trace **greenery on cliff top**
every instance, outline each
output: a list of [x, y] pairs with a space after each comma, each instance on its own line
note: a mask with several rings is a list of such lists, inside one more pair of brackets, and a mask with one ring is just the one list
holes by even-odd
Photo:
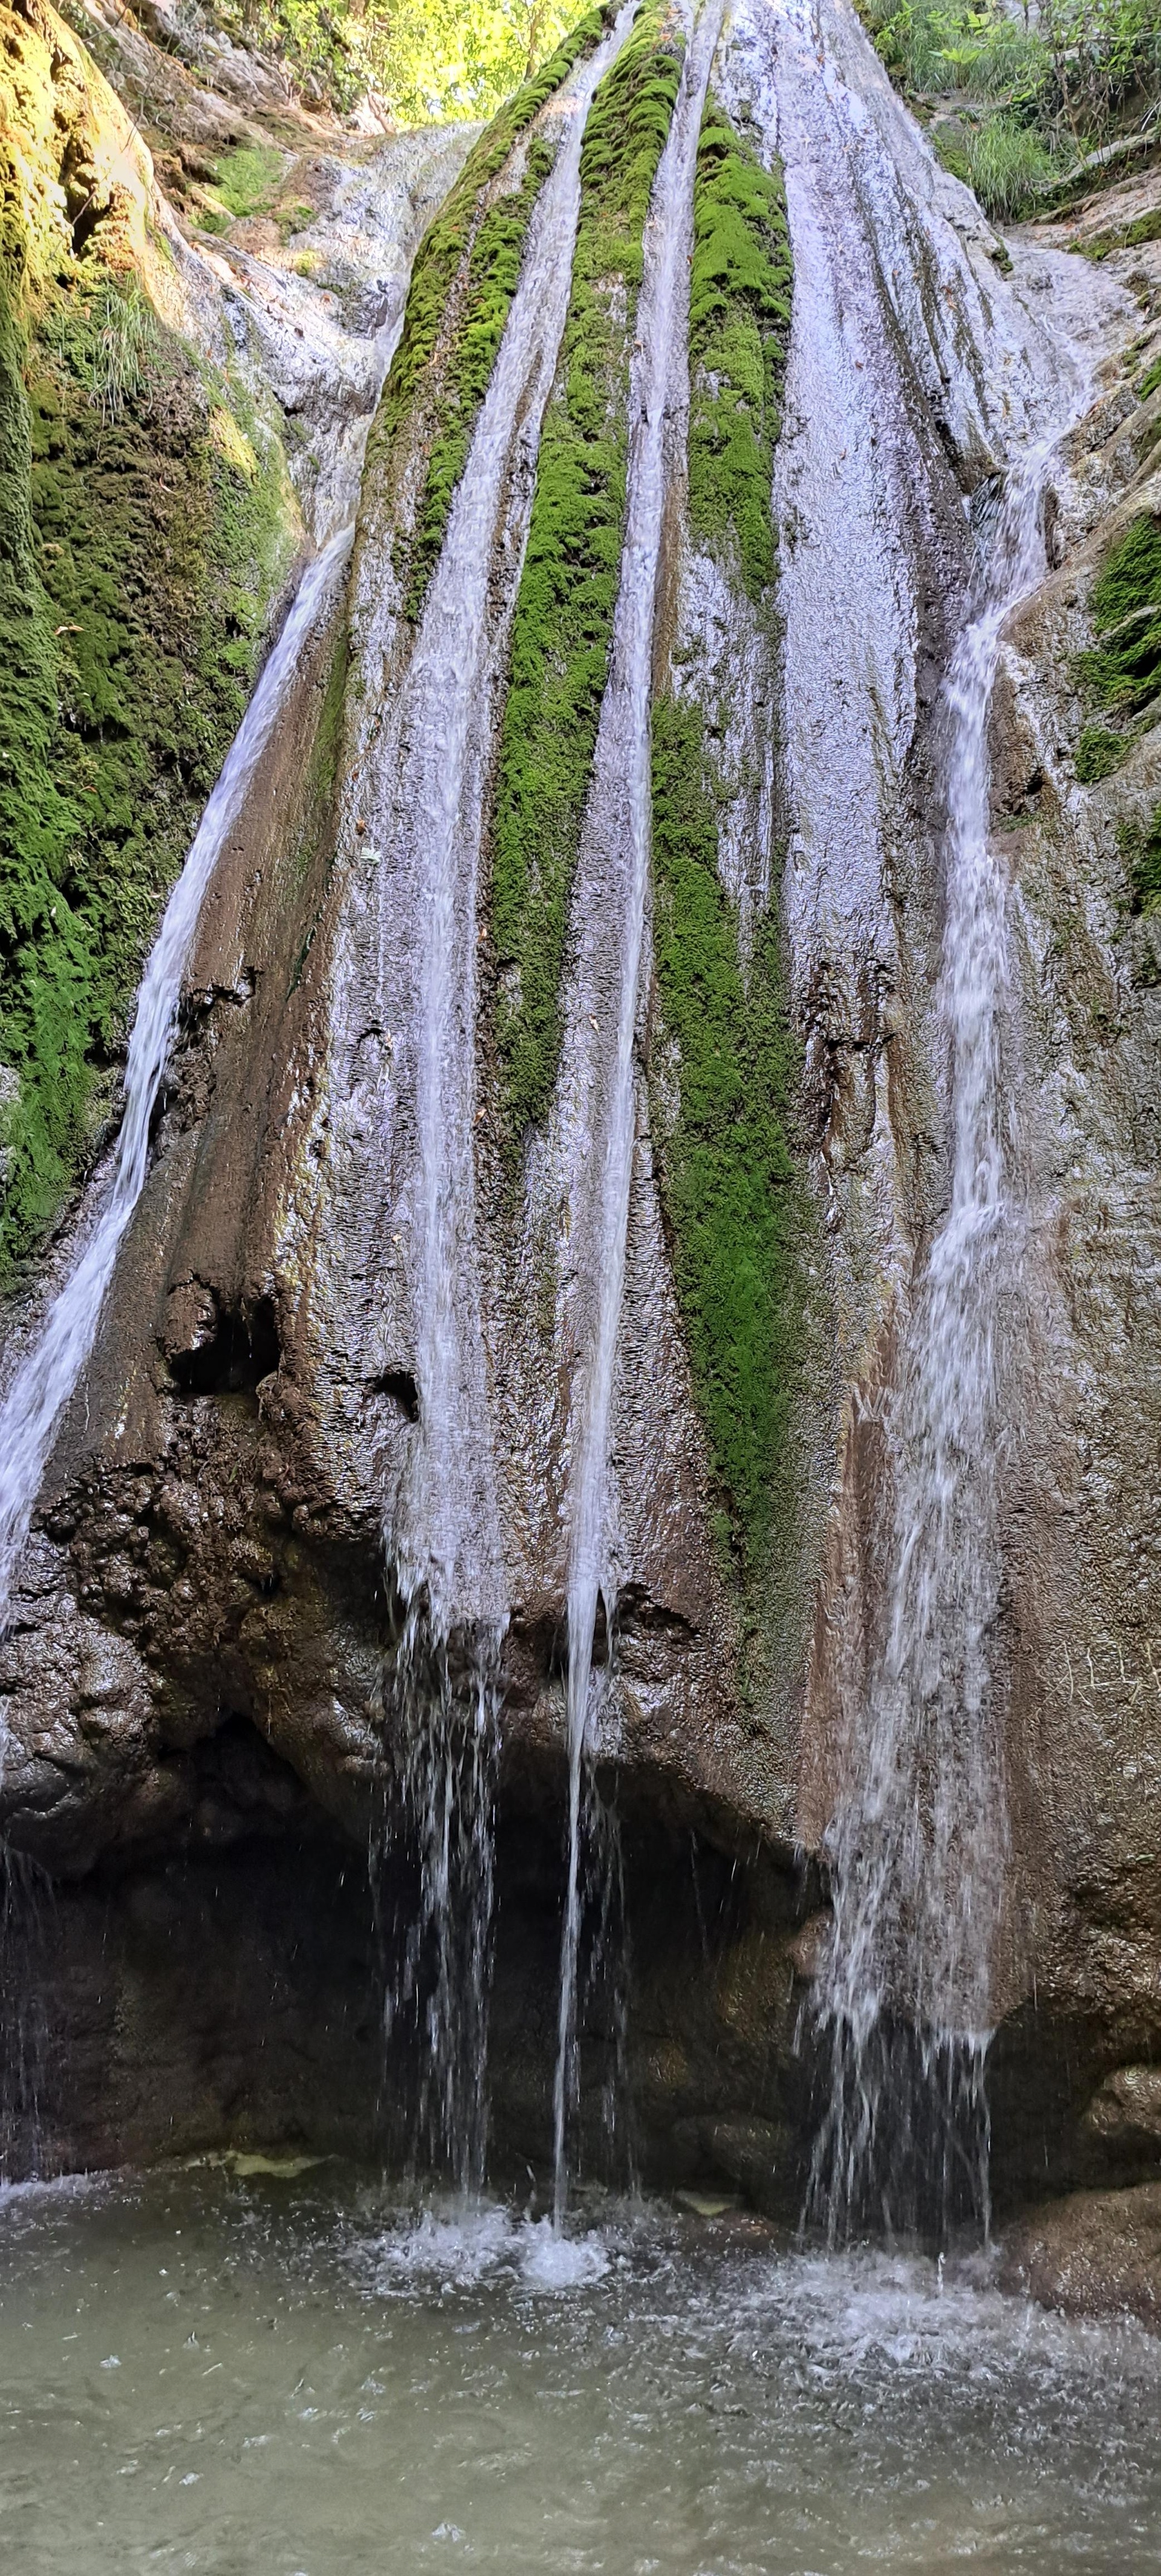
[[200, 13], [242, 43], [280, 57], [308, 98], [346, 110], [370, 90], [380, 110], [402, 127], [457, 118], [487, 118], [537, 69], [569, 29], [577, 12], [575, 0], [208, 0]]
[[514, 620], [510, 685], [501, 740], [493, 857], [492, 918], [497, 972], [496, 1020], [507, 1140], [512, 1160], [548, 1110], [561, 1052], [560, 987], [570, 898], [607, 668], [618, 585], [626, 488], [629, 355], [641, 276], [645, 217], [678, 90], [682, 44], [662, 0], [650, 0], [593, 100], [582, 153], [582, 195], [571, 295], [557, 380], [544, 420], [527, 551]]
[[1013, 219], [1116, 135], [1141, 130], [1156, 116], [1161, 97], [1161, 19], [1156, 0], [1032, 0], [1017, 14], [1001, 0], [857, 0], [860, 13], [892, 77], [932, 123], [932, 137], [947, 165], [975, 189], [986, 209], [997, 220]]
[[[695, 663], [681, 666], [682, 689], [655, 704], [653, 722], [654, 973], [659, 1022], [650, 1045], [662, 1199], [695, 1386], [740, 1571], [751, 1578], [767, 1564], [801, 1345], [800, 1259], [805, 1213], [788, 1138], [798, 1055], [786, 1012], [777, 912], [760, 919], [743, 964], [738, 917], [719, 875], [719, 784], [711, 748], [715, 711], [700, 700]], [[732, 587], [742, 586], [770, 635], [775, 566], [770, 484], [790, 324], [791, 264], [781, 171], [765, 171], [751, 145], [710, 98], [699, 137], [690, 290], [691, 403], [689, 517], [692, 542], [714, 556]]]
[[[530, 217], [551, 163], [551, 149], [543, 136], [532, 137], [520, 186], [483, 202], [518, 142], [577, 61], [600, 40], [609, 14], [608, 0], [580, 18], [563, 44], [505, 106], [471, 152], [450, 196], [426, 234], [413, 270], [401, 338], [375, 426], [371, 455], [380, 455], [406, 420], [420, 426], [427, 453], [424, 486], [410, 540], [396, 539], [396, 570], [403, 577], [406, 614], [417, 619], [441, 548], [453, 499], [517, 286]], [[406, 563], [397, 550], [406, 544]]]

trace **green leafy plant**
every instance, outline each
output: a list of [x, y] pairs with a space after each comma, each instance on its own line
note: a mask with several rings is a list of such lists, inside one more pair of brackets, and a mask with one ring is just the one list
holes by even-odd
[[857, 0], [862, 16], [893, 79], [926, 112], [938, 111], [932, 137], [950, 167], [974, 187], [988, 211], [1000, 221], [1020, 215], [1119, 131], [1136, 131], [1161, 98], [1161, 18], [1154, 0], [1027, 0], [1019, 16], [1001, 0]]
[[403, 127], [448, 119], [489, 118], [555, 48], [578, 14], [569, 0], [214, 0], [208, 13], [236, 40], [282, 57], [304, 93], [346, 110], [369, 91], [384, 114]]

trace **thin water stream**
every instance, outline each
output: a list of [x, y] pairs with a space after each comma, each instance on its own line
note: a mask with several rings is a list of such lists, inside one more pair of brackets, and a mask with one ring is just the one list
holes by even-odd
[[72, 1268], [50, 1307], [0, 1406], [0, 1630], [6, 1619], [11, 1585], [58, 1424], [94, 1345], [104, 1299], [120, 1247], [147, 1178], [152, 1124], [171, 1051], [183, 980], [204, 896], [227, 836], [235, 824], [292, 687], [301, 654], [350, 550], [352, 531], [348, 526], [309, 565], [258, 684], [169, 900], [139, 989], [129, 1045], [122, 1120], [109, 1174], [99, 1191]]
[[1008, 1855], [1007, 1805], [993, 1639], [1001, 1585], [996, 1476], [1003, 1449], [1001, 1346], [1005, 1301], [1013, 1295], [1021, 1213], [1010, 1175], [1011, 1113], [1003, 1076], [1010, 1015], [1006, 873], [990, 842], [987, 723], [1005, 618], [1044, 573], [1044, 486], [1052, 451], [1027, 456], [1012, 474], [985, 541], [982, 604], [957, 645], [946, 689], [949, 729], [947, 912], [939, 1009], [950, 1065], [950, 1203], [933, 1242], [915, 1304], [892, 1427], [895, 1475], [884, 1637], [854, 1771], [829, 1837], [835, 1877], [834, 1936], [820, 2002], [832, 2039], [831, 2093], [815, 2157], [811, 2200], [834, 2237], [868, 2222], [894, 2228], [988, 2218], [988, 2129], [984, 2073]]
[[846, 2576], [870, 2568], [944, 2576], [967, 2564], [992, 2576], [1151, 2576], [1161, 2539], [1161, 2346], [1134, 2328], [1084, 2328], [1026, 2309], [992, 2289], [986, 2264], [962, 2271], [889, 2256], [804, 2257], [740, 2216], [701, 2220], [667, 2209], [583, 2208], [571, 2236], [506, 2208], [402, 2210], [337, 2166], [291, 2180], [205, 2168], [9, 2192], [0, 2203], [0, 2563], [23, 2576], [397, 2576], [464, 2567], [522, 2576]]
[[404, 1482], [387, 1515], [385, 1546], [407, 1608], [392, 1696], [403, 1802], [420, 1861], [419, 1911], [405, 1941], [401, 1982], [388, 2003], [388, 2037], [399, 2015], [418, 2018], [426, 2057], [420, 2124], [426, 2141], [463, 2187], [482, 2184], [494, 1814], [499, 1731], [498, 1656], [508, 1614], [480, 1286], [475, 1184], [478, 889], [487, 795], [502, 707], [507, 650], [533, 499], [536, 454], [566, 318], [580, 197], [580, 159], [589, 103], [630, 28], [636, 0], [627, 0], [605, 40], [577, 70], [552, 109], [558, 148], [535, 209], [523, 265], [407, 673], [359, 791], [378, 855], [381, 1015], [406, 1029], [395, 1071], [412, 1134], [399, 1215], [406, 1227], [418, 1399]]
[[571, 1319], [570, 1338], [580, 1353], [573, 1382], [569, 1444], [569, 1543], [566, 1714], [569, 1773], [568, 1838], [554, 2101], [555, 2205], [559, 2224], [567, 2198], [567, 2126], [576, 2093], [578, 1964], [582, 1908], [583, 1768], [592, 1725], [593, 1647], [601, 1593], [612, 1631], [616, 1587], [609, 1566], [609, 1442], [623, 1297], [637, 1107], [635, 1055], [651, 847], [650, 724], [654, 618], [666, 493], [667, 422], [675, 347], [684, 350], [688, 319], [688, 263], [697, 144], [724, 0], [705, 0], [692, 25], [668, 139], [659, 164], [646, 228], [631, 391], [631, 434], [619, 594], [578, 871], [578, 908], [589, 913], [581, 937], [611, 945], [612, 1030], [593, 1014], [575, 1020], [563, 1086], [564, 1157], [569, 1169], [568, 1199], [582, 1312]]

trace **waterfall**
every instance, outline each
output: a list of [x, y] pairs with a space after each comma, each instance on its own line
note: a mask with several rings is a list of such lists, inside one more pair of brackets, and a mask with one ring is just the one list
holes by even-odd
[[614, 1602], [607, 1555], [608, 1447], [623, 1293], [637, 1108], [634, 1054], [644, 940], [650, 852], [650, 708], [655, 604], [666, 489], [667, 424], [676, 352], [685, 363], [693, 182], [699, 131], [722, 14], [721, 0], [707, 0], [690, 39], [669, 135], [659, 164], [646, 229], [631, 394], [631, 434], [620, 584], [578, 875], [578, 909], [591, 877], [600, 887], [584, 933], [615, 943], [608, 975], [614, 1026], [575, 1025], [564, 1081], [568, 1197], [589, 1303], [580, 1323], [569, 1432], [567, 1737], [569, 1770], [568, 1843], [554, 2090], [554, 2209], [559, 2226], [567, 2195], [567, 2124], [577, 2084], [577, 1985], [581, 1906], [582, 1770], [592, 1730], [591, 1680], [598, 1601], [603, 1591], [611, 1633]]
[[122, 1120], [107, 1182], [101, 1186], [80, 1250], [0, 1404], [0, 1631], [8, 1616], [12, 1583], [58, 1423], [92, 1350], [118, 1250], [146, 1182], [151, 1129], [173, 1040], [182, 982], [206, 889], [225, 841], [236, 823], [257, 769], [288, 697], [305, 643], [350, 549], [352, 532], [348, 527], [307, 567], [280, 635], [269, 656], [167, 905], [139, 989], [128, 1050]]
[[[990, 1656], [1000, 1592], [996, 1475], [1003, 1443], [1001, 1343], [1020, 1220], [1009, 1174], [1004, 1055], [1008, 996], [1005, 879], [988, 840], [987, 716], [1005, 616], [1044, 571], [1041, 499], [1051, 447], [1079, 406], [1079, 371], [993, 267], [977, 206], [937, 164], [843, 0], [791, 0], [768, 36], [750, 9], [749, 56], [785, 157], [796, 288], [785, 422], [775, 477], [784, 633], [785, 790], [790, 828], [785, 905], [798, 1006], [821, 972], [841, 1028], [866, 1027], [867, 993], [915, 990], [906, 912], [920, 867], [940, 867], [947, 905], [932, 1031], [937, 1067], [946, 1066], [947, 1198], [923, 1255], [894, 1126], [885, 1048], [871, 1058], [858, 1154], [825, 1164], [844, 1376], [853, 1382], [893, 1342], [900, 1352], [885, 1413], [891, 1463], [876, 1551], [882, 1597], [834, 1604], [841, 1770], [825, 1845], [835, 1888], [833, 1934], [815, 2006], [825, 2088], [806, 2211], [836, 2239], [869, 2222], [897, 2229], [987, 2218], [987, 2112], [983, 2073], [1008, 1839], [1000, 1709]], [[936, 737], [947, 812], [941, 837], [929, 784], [917, 798], [911, 764], [923, 713], [919, 648], [934, 594], [948, 644]], [[975, 550], [948, 458], [977, 493]]]
[[834, 2238], [873, 2215], [892, 2227], [988, 2218], [986, 2056], [994, 1952], [1000, 1925], [1008, 1844], [1003, 1753], [990, 1645], [1001, 1589], [995, 1466], [1002, 1449], [1001, 1332], [1021, 1225], [1007, 1172], [1008, 1108], [1004, 1082], [1004, 1034], [1010, 1008], [1004, 872], [989, 842], [988, 714], [1005, 617], [1042, 576], [1044, 454], [1032, 453], [1011, 476], [992, 536], [984, 602], [961, 635], [945, 688], [949, 721], [947, 910], [938, 1012], [950, 1062], [950, 1200], [916, 1296], [892, 1426], [896, 1484], [887, 1571], [885, 1639], [858, 1749], [857, 1770], [828, 1838], [835, 1883], [834, 1931], [820, 2007], [831, 2037], [830, 2100], [815, 2151], [811, 2201]]
[[410, 1181], [404, 1196], [419, 1405], [405, 1475], [384, 1535], [407, 1611], [394, 1676], [403, 1808], [421, 1860], [420, 1913], [388, 2011], [410, 2010], [426, 2023], [432, 2139], [463, 2187], [482, 2181], [486, 1984], [491, 1942], [492, 1842], [499, 1717], [498, 1658], [507, 1609], [480, 1287], [475, 1180], [478, 891], [485, 811], [506, 670], [508, 642], [531, 510], [539, 435], [564, 332], [580, 198], [580, 161], [588, 104], [631, 25], [636, 0], [627, 0], [611, 32], [573, 76], [554, 111], [564, 130], [534, 213], [521, 274], [429, 594], [414, 655], [360, 795], [379, 860], [380, 1011], [408, 1031], [394, 1068], [412, 1120]]

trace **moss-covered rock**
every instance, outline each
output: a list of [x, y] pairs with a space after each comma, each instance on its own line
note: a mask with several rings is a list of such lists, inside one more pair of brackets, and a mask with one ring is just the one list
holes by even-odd
[[665, 1071], [676, 1070], [677, 1117], [659, 1144], [663, 1192], [675, 1278], [689, 1346], [694, 1383], [729, 1521], [746, 1572], [762, 1563], [772, 1521], [774, 1480], [785, 1445], [798, 1343], [798, 1261], [803, 1215], [787, 1130], [798, 1071], [798, 1051], [785, 1008], [778, 919], [770, 915], [760, 922], [745, 977], [740, 962], [737, 916], [718, 874], [718, 817], [701, 710], [669, 698], [655, 709], [653, 735], [654, 969]]
[[510, 685], [501, 741], [494, 839], [492, 924], [498, 973], [496, 1019], [507, 1148], [514, 1163], [528, 1132], [543, 1120], [551, 1099], [561, 1048], [560, 986], [568, 910], [608, 662], [619, 575], [627, 475], [629, 359], [642, 272], [644, 224], [680, 81], [683, 44], [662, 0], [650, 0], [595, 96], [586, 129], [581, 166], [581, 203], [571, 293], [556, 384], [545, 415], [526, 558], [514, 620]]
[[711, 98], [703, 119], [696, 174], [690, 296], [691, 411], [689, 437], [689, 519], [692, 539], [718, 555], [733, 547], [749, 598], [759, 605], [774, 579], [774, 544], [770, 494], [774, 447], [780, 426], [793, 275], [781, 173], [764, 168], [756, 152]]
[[1088, 723], [1082, 732], [1073, 761], [1078, 779], [1087, 784], [1111, 774], [1140, 730], [1139, 719], [1161, 691], [1161, 515], [1147, 510], [1134, 518], [1108, 551], [1088, 602], [1097, 639], [1092, 648], [1076, 657], [1077, 680], [1088, 703], [1119, 720], [1118, 729]]
[[[516, 289], [532, 210], [552, 162], [552, 148], [545, 134], [528, 132], [575, 65], [599, 43], [611, 14], [612, 0], [587, 12], [540, 70], [499, 113], [469, 155], [446, 203], [428, 232], [415, 262], [400, 341], [372, 434], [370, 458], [383, 457], [404, 430], [426, 450], [421, 492], [414, 515], [394, 533], [394, 565], [408, 619], [419, 620]], [[502, 184], [520, 146], [524, 154], [515, 186]]]
[[[655, 1128], [663, 1202], [694, 1383], [722, 1501], [720, 1532], [735, 1573], [746, 1582], [765, 1574], [782, 1501], [802, 1334], [802, 1246], [810, 1225], [790, 1143], [800, 1064], [786, 1006], [777, 909], [760, 916], [746, 935], [720, 869], [722, 782], [714, 751], [722, 720], [702, 658], [679, 648], [672, 684], [655, 706], [653, 723], [654, 1027], [651, 1042]], [[712, 96], [703, 119], [696, 174], [690, 312], [689, 546], [708, 561], [772, 663], [775, 643], [772, 472], [790, 322], [791, 265], [781, 172], [764, 166]]]
[[1138, 916], [1151, 917], [1161, 911], [1161, 804], [1157, 804], [1147, 825], [1141, 826], [1122, 824], [1118, 834], [1119, 849], [1128, 874], [1131, 911]]
[[[0, 273], [0, 616], [7, 646], [0, 676], [0, 1060], [8, 1070], [2, 1112], [7, 1184], [0, 1230], [0, 1278], [38, 1243], [93, 1143], [159, 907], [180, 864], [244, 708], [270, 608], [299, 535], [280, 442], [238, 383], [206, 365], [158, 318], [149, 299], [148, 164], [105, 85], [51, 11], [27, 0], [0, 80], [3, 237]], [[79, 170], [88, 195], [71, 215], [70, 174]]]

